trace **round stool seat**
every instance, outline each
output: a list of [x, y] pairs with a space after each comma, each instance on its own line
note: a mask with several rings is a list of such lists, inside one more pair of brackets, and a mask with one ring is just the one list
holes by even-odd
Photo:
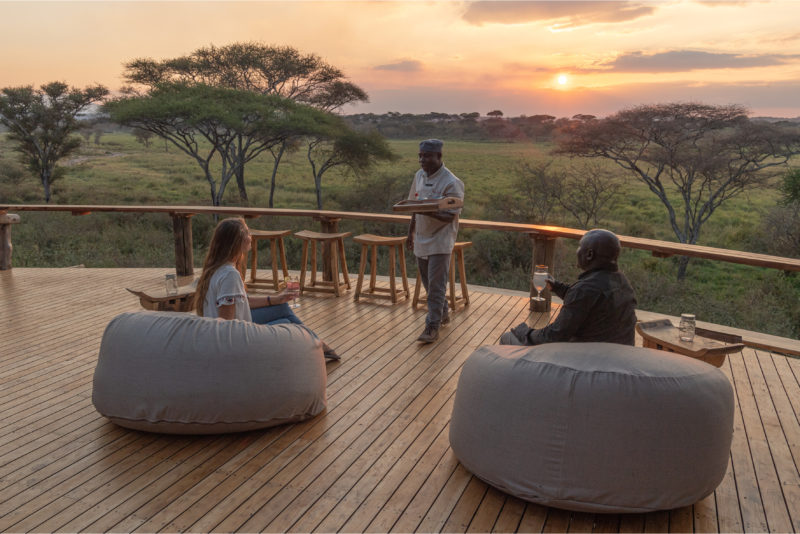
[[710, 494], [724, 477], [728, 464], [733, 430], [734, 400], [732, 388], [726, 376], [717, 368], [691, 358], [656, 350], [604, 343], [555, 343], [531, 347], [489, 346], [478, 348], [465, 362], [457, 388], [450, 428], [450, 442], [456, 457], [470, 471], [493, 486], [525, 500], [569, 510], [592, 512], [646, 512], [690, 505]]
[[372, 234], [361, 234], [354, 237], [352, 240], [360, 244], [373, 245], [404, 245], [407, 240], [407, 236], [398, 237], [388, 236], [380, 236]]
[[352, 232], [330, 233], [318, 232], [305, 230], [294, 233], [294, 235], [299, 238], [306, 240], [325, 241], [341, 239], [352, 235]]
[[249, 231], [251, 238], [262, 239], [269, 239], [276, 238], [285, 237], [291, 234], [293, 232], [290, 230], [262, 230], [250, 229]]

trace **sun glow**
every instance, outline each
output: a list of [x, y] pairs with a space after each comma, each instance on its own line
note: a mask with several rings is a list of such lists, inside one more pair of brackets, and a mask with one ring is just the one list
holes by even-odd
[[566, 75], [562, 74], [557, 77], [557, 81], [558, 85], [563, 87], [564, 86], [568, 83], [568, 78]]

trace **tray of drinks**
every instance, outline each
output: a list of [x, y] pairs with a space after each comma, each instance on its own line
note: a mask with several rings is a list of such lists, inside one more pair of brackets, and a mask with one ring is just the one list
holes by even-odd
[[403, 200], [397, 203], [393, 207], [393, 211], [398, 212], [431, 212], [443, 210], [456, 209], [463, 206], [463, 199], [456, 197], [447, 197], [438, 199], [412, 200]]

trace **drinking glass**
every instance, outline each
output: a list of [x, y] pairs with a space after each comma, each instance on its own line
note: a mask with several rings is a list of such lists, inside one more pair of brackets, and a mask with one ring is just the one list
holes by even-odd
[[177, 295], [178, 292], [177, 279], [175, 274], [166, 274], [165, 279], [165, 288], [167, 296], [172, 296]]
[[300, 283], [298, 277], [293, 275], [291, 275], [287, 277], [286, 276], [285, 281], [286, 287], [292, 297], [292, 303], [288, 306], [291, 308], [297, 308], [301, 306], [297, 302], [297, 297], [299, 296], [300, 288]]
[[695, 336], [695, 315], [693, 314], [683, 313], [681, 317], [679, 325], [679, 336], [681, 341], [688, 342], [692, 342]]
[[546, 286], [548, 274], [548, 267], [545, 265], [537, 265], [534, 272], [533, 279], [533, 285], [536, 289], [538, 293], [536, 297], [532, 297], [532, 300], [541, 301], [546, 300], [541, 296], [541, 292]]

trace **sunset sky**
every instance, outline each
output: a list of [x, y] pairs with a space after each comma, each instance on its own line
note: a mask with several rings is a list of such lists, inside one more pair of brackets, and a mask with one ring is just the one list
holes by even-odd
[[12, 2], [0, 0], [0, 87], [46, 83], [58, 79], [77, 86], [101, 82], [116, 91], [122, 84], [123, 63], [140, 56], [161, 59], [187, 54], [199, 47], [251, 40], [292, 47], [322, 56], [370, 94], [370, 103], [346, 108], [344, 112], [488, 112], [498, 108], [508, 116], [543, 114], [568, 117], [578, 113], [605, 115], [635, 104], [674, 101], [697, 101], [716, 104], [742, 103], [755, 115], [800, 117], [800, 1], [562, 1], [558, 2], [342, 1], [202, 2], [110, 1]]

